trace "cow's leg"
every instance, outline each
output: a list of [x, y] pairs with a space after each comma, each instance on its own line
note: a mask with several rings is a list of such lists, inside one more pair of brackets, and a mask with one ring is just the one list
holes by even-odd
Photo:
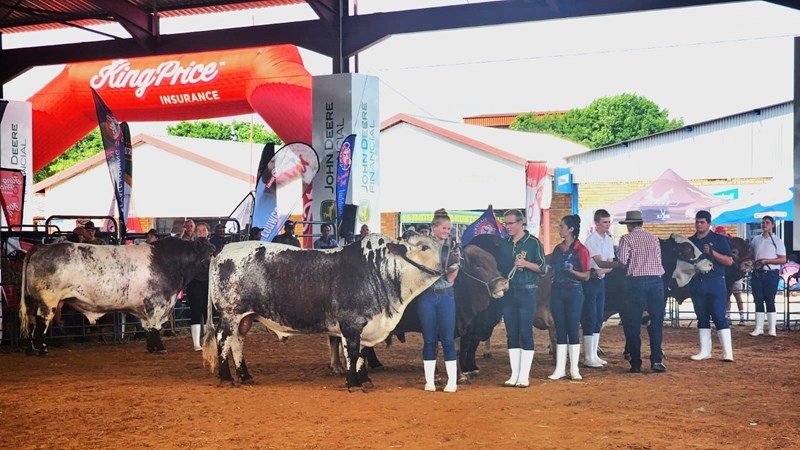
[[374, 347], [364, 347], [362, 350], [362, 355], [366, 360], [369, 367], [370, 368], [376, 371], [384, 370], [384, 367], [381, 362], [380, 362], [374, 349]]
[[461, 369], [468, 378], [479, 374], [479, 370], [476, 361], [476, 356], [477, 349], [480, 345], [480, 341], [476, 335], [471, 333], [468, 333], [460, 337], [459, 360]]
[[26, 355], [33, 355], [44, 356], [48, 354], [47, 345], [46, 345], [44, 336], [46, 327], [46, 323], [45, 319], [37, 315], [35, 318], [35, 322], [32, 334], [31, 335], [29, 347], [26, 351]]
[[[493, 357], [491, 349], [491, 336], [485, 341], [484, 342], [484, 347], [483, 358], [487, 359], [491, 359]], [[474, 358], [474, 353], [473, 356]]]
[[254, 380], [247, 369], [245, 360], [243, 356], [243, 344], [246, 334], [252, 326], [252, 321], [253, 315], [243, 318], [240, 322], [238, 328], [237, 333], [229, 338], [228, 343], [229, 341], [232, 356], [236, 369], [237, 375], [241, 384], [253, 384]]
[[219, 364], [218, 371], [218, 377], [221, 383], [227, 382], [228, 386], [233, 387], [235, 386], [227, 359], [228, 349], [229, 351], [228, 342], [231, 337], [230, 332], [223, 326], [221, 326], [217, 343], [218, 360]]
[[345, 373], [345, 369], [341, 359], [342, 342], [340, 337], [336, 336], [328, 336], [330, 356], [330, 368], [333, 375], [338, 376], [343, 376]]
[[348, 391], [352, 392], [353, 388], [358, 387], [364, 392], [364, 389], [358, 375], [358, 371], [362, 368], [363, 362], [360, 357], [360, 334], [349, 334], [345, 334], [344, 340], [346, 351], [346, 367], [347, 371], [346, 376], [346, 380]]
[[159, 353], [163, 354], [167, 353], [167, 351], [163, 344], [160, 334], [160, 330], [153, 328], [148, 328], [146, 332], [146, 345], [148, 352], [153, 353]]
[[374, 357], [374, 349], [371, 347], [363, 347], [361, 350], [357, 368], [357, 372], [358, 378], [360, 383], [363, 388], [372, 388], [373, 384], [371, 380], [368, 375], [366, 368], [368, 364], [367, 361], [371, 353]]

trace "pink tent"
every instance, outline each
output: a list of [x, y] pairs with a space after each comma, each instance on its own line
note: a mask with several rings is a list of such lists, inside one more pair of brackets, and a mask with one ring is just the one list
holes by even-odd
[[716, 197], [697, 188], [682, 178], [670, 169], [668, 169], [647, 187], [606, 207], [612, 216], [612, 221], [623, 220], [627, 210], [641, 210], [645, 223], [693, 223], [696, 211], [709, 209], [727, 202], [723, 199]]

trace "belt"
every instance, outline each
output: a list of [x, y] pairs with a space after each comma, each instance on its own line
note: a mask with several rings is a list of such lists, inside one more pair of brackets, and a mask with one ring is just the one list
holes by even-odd
[[761, 269], [762, 272], [779, 272], [779, 269]]
[[436, 294], [446, 294], [453, 295], [454, 291], [452, 286], [448, 287], [442, 288], [437, 287], [433, 287], [433, 292]]

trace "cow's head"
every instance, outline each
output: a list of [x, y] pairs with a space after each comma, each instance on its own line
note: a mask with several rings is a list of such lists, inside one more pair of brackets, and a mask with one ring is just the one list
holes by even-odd
[[707, 273], [713, 270], [713, 263], [709, 260], [702, 257], [702, 253], [690, 240], [679, 234], [674, 233], [670, 236], [670, 240], [673, 241], [672, 248], [677, 257], [677, 264], [672, 276], [676, 281], [679, 287], [682, 287], [689, 283], [695, 273]]
[[431, 237], [419, 235], [409, 237], [408, 240], [400, 241], [396, 241], [380, 235], [370, 235], [370, 241], [366, 244], [369, 248], [373, 238], [378, 240], [378, 245], [383, 240], [389, 252], [404, 259], [418, 269], [424, 272], [434, 275], [443, 273], [443, 265], [441, 255], [442, 245]]
[[731, 249], [731, 253], [734, 263], [739, 269], [741, 272], [745, 273], [751, 271], [753, 267], [752, 255], [750, 253], [750, 247], [746, 240], [738, 237], [731, 237], [729, 241]]
[[[491, 254], [478, 246], [468, 245], [463, 249], [463, 257], [464, 263], [458, 276], [463, 276], [471, 279], [477, 283], [482, 284], [487, 288], [483, 293], [487, 293], [493, 298], [501, 298], [508, 289], [508, 280], [500, 274], [495, 257]], [[480, 288], [475, 292], [480, 292]]]

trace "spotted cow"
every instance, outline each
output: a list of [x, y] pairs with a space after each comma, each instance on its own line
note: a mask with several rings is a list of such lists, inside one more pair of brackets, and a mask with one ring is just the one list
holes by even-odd
[[[366, 373], [361, 352], [362, 346], [372, 346], [384, 340], [399, 321], [410, 300], [433, 284], [442, 274], [442, 246], [430, 237], [415, 236], [406, 241], [398, 241], [379, 234], [372, 234], [357, 242], [340, 248], [321, 250], [304, 250], [280, 244], [252, 241], [229, 244], [212, 260], [210, 271], [210, 298], [207, 331], [203, 338], [203, 356], [222, 381], [234, 384], [227, 359], [230, 352], [240, 383], [247, 384], [253, 381], [247, 369], [242, 350], [244, 338], [254, 318], [281, 338], [300, 333], [338, 335], [344, 339], [348, 389], [369, 387], [372, 383]], [[213, 324], [210, 311], [213, 304], [220, 316], [218, 331]]]
[[193, 279], [205, 277], [214, 248], [207, 240], [187, 241], [169, 237], [158, 241], [151, 245], [120, 246], [61, 243], [34, 246], [26, 255], [23, 265], [22, 298], [20, 313], [23, 335], [32, 335], [27, 353], [43, 355], [48, 353], [43, 336], [54, 317], [59, 316], [61, 308], [65, 303], [85, 315], [92, 325], [107, 312], [122, 311], [138, 317], [147, 333], [146, 345], [149, 352], [166, 352], [160, 337], [159, 331], [173, 309], [179, 292]]

